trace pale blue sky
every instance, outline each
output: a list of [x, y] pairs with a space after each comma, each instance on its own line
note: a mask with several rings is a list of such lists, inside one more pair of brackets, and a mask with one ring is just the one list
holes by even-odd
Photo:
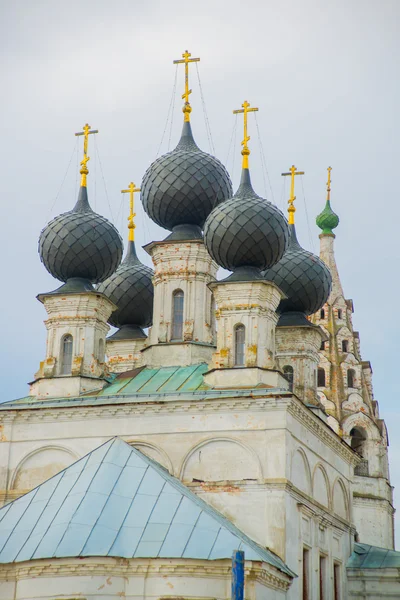
[[[1, 354], [2, 381], [0, 402], [24, 395], [45, 351], [44, 309], [34, 297], [58, 286], [41, 264], [37, 254], [37, 240], [41, 229], [51, 217], [70, 209], [75, 202], [78, 167], [74, 135], [87, 121], [98, 130], [97, 143], [101, 164], [90, 139], [89, 194], [93, 208], [114, 221], [125, 238], [127, 204], [119, 192], [132, 180], [139, 184], [147, 166], [155, 159], [164, 129], [175, 75], [173, 61], [187, 48], [200, 59], [199, 71], [216, 153], [226, 165], [237, 185], [240, 161], [239, 132], [236, 138], [235, 161], [230, 143], [234, 125], [232, 110], [239, 107], [245, 98], [260, 108], [257, 118], [272, 189], [265, 187], [255, 120], [250, 120], [251, 168], [255, 189], [282, 207], [287, 194], [280, 174], [293, 164], [307, 173], [297, 188], [297, 218], [299, 238], [304, 247], [318, 252], [319, 243], [315, 217], [325, 202], [326, 167], [332, 166], [332, 205], [342, 220], [336, 232], [336, 256], [345, 293], [355, 304], [354, 325], [360, 332], [363, 359], [373, 362], [375, 396], [389, 429], [392, 482], [400, 490], [400, 413], [397, 382], [399, 329], [396, 306], [399, 294], [398, 195], [399, 82], [398, 77], [400, 3], [396, 0], [337, 0], [328, 3], [317, 0], [254, 0], [247, 4], [234, 0], [191, 2], [150, 0], [146, 3], [124, 0], [112, 3], [98, 0], [59, 2], [48, 0], [5, 1], [0, 6], [0, 76], [3, 91], [0, 98], [1, 160], [0, 198], [3, 220], [1, 243], [3, 272], [2, 277], [1, 313], [3, 318]], [[192, 75], [193, 130], [198, 143], [207, 152], [209, 147], [195, 68]], [[140, 246], [163, 235], [137, 205], [137, 241]], [[178, 140], [182, 117], [180, 96], [184, 74], [179, 70], [171, 133], [171, 148]], [[162, 152], [167, 149], [170, 128], [168, 124]], [[148, 257], [139, 249], [142, 261]]]

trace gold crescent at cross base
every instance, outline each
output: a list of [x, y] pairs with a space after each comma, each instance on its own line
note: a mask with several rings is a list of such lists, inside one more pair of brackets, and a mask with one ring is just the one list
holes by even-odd
[[87, 187], [87, 176], [89, 172], [88, 170], [87, 163], [90, 159], [87, 155], [88, 147], [88, 137], [90, 134], [94, 134], [98, 133], [98, 130], [92, 130], [90, 125], [87, 124], [83, 126], [83, 132], [75, 133], [75, 136], [84, 136], [84, 154], [83, 159], [80, 164], [81, 166], [80, 172], [81, 176], [81, 187]]
[[289, 171], [289, 172], [280, 174], [283, 176], [291, 176], [291, 184], [290, 197], [288, 201], [289, 206], [288, 207], [288, 224], [295, 224], [294, 214], [296, 210], [294, 204], [294, 200], [297, 198], [294, 194], [295, 182], [295, 175], [304, 175], [306, 172], [297, 171], [297, 169], [293, 164]]
[[242, 168], [247, 169], [249, 168], [249, 164], [248, 157], [250, 155], [250, 151], [247, 145], [248, 141], [250, 140], [250, 136], [248, 136], [248, 121], [247, 116], [249, 112], [256, 112], [260, 109], [256, 108], [250, 108], [250, 104], [249, 104], [246, 99], [242, 105], [242, 109], [234, 110], [233, 114], [244, 114], [244, 136], [243, 140], [241, 144], [243, 148], [241, 153], [243, 157], [242, 162]]
[[121, 190], [121, 193], [130, 193], [130, 209], [128, 219], [128, 241], [134, 241], [134, 229], [135, 231], [134, 217], [137, 215], [134, 212], [134, 192], [141, 192], [140, 188], [136, 188], [134, 183], [132, 181], [126, 190]]
[[199, 62], [201, 58], [191, 58], [191, 52], [190, 54], [187, 49], [182, 55], [183, 59], [174, 60], [173, 64], [185, 64], [185, 91], [181, 98], [185, 100], [185, 103], [182, 109], [184, 116], [184, 122], [190, 122], [190, 114], [192, 110], [191, 106], [189, 102], [189, 95], [193, 92], [189, 88], [189, 63], [195, 62]]

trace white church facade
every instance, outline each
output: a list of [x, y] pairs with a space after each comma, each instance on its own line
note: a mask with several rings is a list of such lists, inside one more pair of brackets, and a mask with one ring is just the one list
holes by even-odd
[[[394, 550], [394, 510], [387, 455], [388, 433], [373, 394], [371, 364], [361, 358], [359, 335], [352, 327], [353, 302], [344, 296], [335, 260], [333, 230], [340, 222], [330, 206], [330, 169], [326, 207], [316, 220], [322, 231], [320, 258], [300, 247], [295, 227], [294, 183], [297, 170], [292, 166], [288, 221], [278, 208], [256, 194], [251, 185], [247, 125], [250, 104], [243, 103], [244, 128], [242, 178], [235, 195], [225, 166], [198, 148], [191, 131], [189, 93], [186, 80], [183, 131], [177, 148], [151, 164], [139, 190], [131, 183], [128, 249], [122, 262], [123, 242], [114, 226], [90, 208], [87, 184], [89, 126], [85, 126], [80, 192], [75, 208], [53, 219], [40, 234], [39, 253], [44, 266], [62, 285], [37, 297], [46, 311], [47, 346], [27, 397], [0, 404], [0, 600], [91, 600], [230, 599], [232, 552], [245, 551], [245, 600], [343, 600], [347, 598], [400, 598], [400, 554]], [[171, 233], [163, 241], [152, 241], [144, 248], [153, 260], [154, 272], [139, 261], [134, 241], [133, 194], [139, 191], [146, 214]], [[217, 281], [218, 267], [226, 268], [231, 274]], [[182, 58], [187, 71], [191, 59], [186, 51]], [[111, 324], [117, 331], [106, 338]]]

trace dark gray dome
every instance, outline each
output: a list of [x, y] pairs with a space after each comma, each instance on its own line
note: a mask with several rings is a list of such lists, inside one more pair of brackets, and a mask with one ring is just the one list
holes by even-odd
[[181, 139], [174, 150], [159, 158], [146, 170], [141, 186], [141, 197], [144, 209], [151, 219], [164, 228], [172, 231], [175, 226], [182, 225], [194, 225], [202, 227], [208, 215], [215, 206], [232, 195], [232, 186], [228, 172], [222, 164], [214, 157], [200, 150], [193, 139], [190, 123], [184, 122]]
[[278, 311], [284, 313], [291, 311], [297, 311], [310, 315], [319, 310], [327, 300], [331, 291], [332, 279], [329, 269], [321, 259], [312, 253], [303, 249], [298, 242], [294, 225], [290, 225], [290, 236], [289, 247], [281, 260], [263, 273], [266, 280], [274, 282], [288, 298], [281, 301]]
[[153, 273], [151, 269], [140, 262], [136, 254], [134, 242], [130, 241], [126, 257], [119, 267], [108, 279], [98, 286], [97, 290], [107, 296], [119, 309], [113, 312], [108, 321], [112, 325], [119, 328], [128, 325], [133, 325], [142, 328], [151, 326], [153, 313], [153, 299], [154, 293], [152, 281]]
[[62, 214], [53, 219], [42, 231], [39, 238], [39, 253], [41, 260], [48, 271], [57, 279], [64, 282], [72, 278], [81, 278], [96, 284], [103, 281], [112, 274], [121, 262], [123, 250], [122, 240], [116, 228], [106, 219], [93, 211], [88, 202], [86, 187], [81, 187], [78, 200], [73, 210]]
[[264, 269], [275, 264], [283, 255], [288, 245], [289, 233], [287, 222], [282, 212], [274, 205], [258, 196], [253, 190], [248, 169], [243, 169], [240, 186], [234, 197], [216, 206], [207, 219], [204, 228], [204, 241], [209, 253], [219, 265], [231, 271], [243, 267], [254, 267], [258, 269]]

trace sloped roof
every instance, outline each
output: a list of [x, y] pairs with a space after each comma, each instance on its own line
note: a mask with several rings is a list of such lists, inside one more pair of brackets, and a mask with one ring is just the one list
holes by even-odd
[[196, 365], [163, 367], [157, 368], [141, 367], [118, 375], [112, 374], [112, 381], [102, 389], [77, 397], [38, 399], [34, 396], [28, 396], [0, 404], [0, 411], [34, 409], [45, 407], [54, 407], [58, 408], [84, 406], [135, 403], [154, 401], [161, 402], [166, 402], [172, 399], [209, 399], [238, 396], [243, 397], [290, 394], [287, 389], [279, 388], [269, 388], [261, 386], [253, 388], [213, 389], [205, 384], [203, 376], [209, 368], [205, 362]]
[[157, 463], [118, 438], [113, 438], [33, 490], [0, 509], [0, 564], [57, 557], [107, 556], [129, 558], [169, 558], [214, 559], [231, 558], [234, 549], [244, 550], [246, 559], [267, 562], [289, 576], [296, 576], [277, 555], [255, 543], [228, 520], [193, 493]]
[[355, 543], [353, 552], [349, 558], [347, 564], [347, 568], [352, 569], [375, 569], [396, 568], [400, 568], [400, 552], [360, 543]]

